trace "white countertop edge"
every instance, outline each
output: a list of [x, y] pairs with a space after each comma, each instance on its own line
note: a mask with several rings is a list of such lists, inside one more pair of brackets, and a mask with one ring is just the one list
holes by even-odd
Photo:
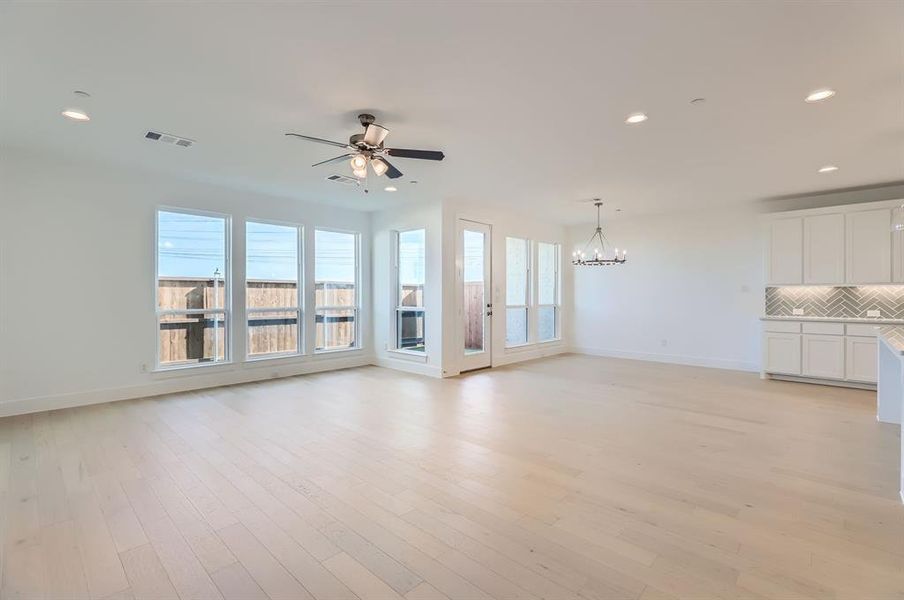
[[879, 325], [904, 325], [904, 319], [865, 318], [847, 317], [823, 317], [801, 316], [767, 316], [760, 316], [760, 321], [786, 321], [835, 322], [846, 323], [869, 324], [871, 323]]
[[894, 354], [904, 357], [904, 327], [898, 326], [887, 326], [880, 329], [878, 337]]

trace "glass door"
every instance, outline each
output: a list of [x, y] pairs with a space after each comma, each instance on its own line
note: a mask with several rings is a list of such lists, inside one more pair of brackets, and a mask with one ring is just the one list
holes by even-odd
[[458, 282], [462, 335], [462, 371], [482, 368], [491, 366], [491, 319], [492, 315], [491, 274], [491, 229], [489, 225], [459, 219], [458, 228]]

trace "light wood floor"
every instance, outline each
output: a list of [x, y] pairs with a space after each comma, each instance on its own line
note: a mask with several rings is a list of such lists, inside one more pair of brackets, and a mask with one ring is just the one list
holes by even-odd
[[441, 381], [371, 367], [143, 400], [114, 403], [0, 420], [0, 510], [2, 598], [71, 598], [394, 599], [761, 598], [904, 598], [904, 509], [897, 496], [898, 431], [875, 421], [874, 393], [762, 380], [749, 374], [568, 355]]

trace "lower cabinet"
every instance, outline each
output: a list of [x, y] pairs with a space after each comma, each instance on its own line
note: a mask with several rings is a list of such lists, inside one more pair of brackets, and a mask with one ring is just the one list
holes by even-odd
[[764, 336], [765, 364], [765, 371], [770, 373], [796, 375], [801, 375], [801, 334], [766, 332]]
[[845, 377], [849, 380], [870, 383], [876, 383], [878, 378], [877, 370], [878, 356], [878, 343], [876, 337], [856, 337], [850, 336], [846, 338], [846, 354]]
[[801, 372], [803, 376], [839, 379], [845, 379], [845, 338], [837, 335], [803, 334], [802, 339], [802, 367]]
[[763, 340], [763, 372], [768, 374], [805, 377], [809, 378], [850, 382], [860, 384], [876, 384], [878, 377], [878, 352], [877, 325], [862, 323], [768, 321], [764, 323]]

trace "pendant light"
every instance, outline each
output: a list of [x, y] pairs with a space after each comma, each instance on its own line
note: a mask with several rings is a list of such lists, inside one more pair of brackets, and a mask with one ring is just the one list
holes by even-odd
[[625, 264], [626, 260], [627, 250], [615, 248], [611, 255], [608, 251], [608, 242], [602, 231], [600, 217], [600, 212], [603, 202], [599, 199], [594, 199], [594, 204], [597, 208], [597, 226], [583, 251], [575, 251], [572, 255], [573, 259], [572, 264], [578, 266], [604, 266]]

